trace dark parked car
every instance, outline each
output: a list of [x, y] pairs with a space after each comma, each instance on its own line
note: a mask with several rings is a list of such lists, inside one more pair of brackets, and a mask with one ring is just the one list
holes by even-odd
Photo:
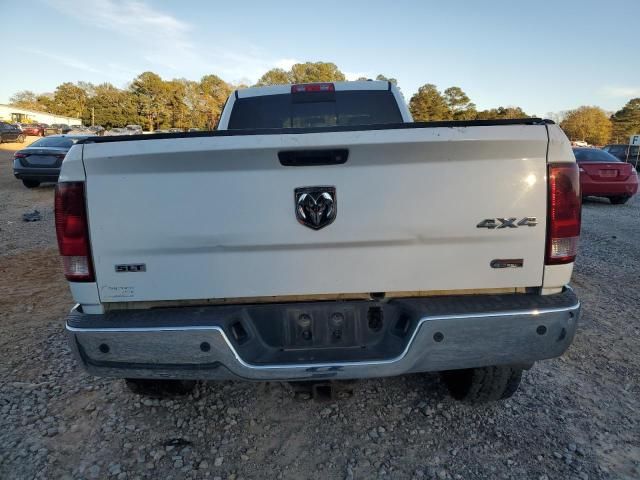
[[105, 130], [104, 127], [103, 127], [99, 125], [94, 125], [96, 126], [91, 126], [87, 128], [95, 135], [103, 136]]
[[64, 134], [65, 134], [69, 133], [72, 129], [72, 127], [66, 124], [52, 124], [47, 128], [45, 130], [45, 135]]
[[631, 164], [625, 163], [606, 151], [594, 148], [574, 148], [573, 150], [579, 167], [582, 196], [594, 196], [607, 197], [612, 204], [623, 204], [638, 192], [638, 174]]
[[104, 132], [103, 131], [103, 136], [111, 136], [130, 135], [130, 131], [125, 128], [113, 128]]
[[81, 126], [75, 125], [77, 126], [72, 126], [71, 129], [68, 133], [70, 135], [94, 135], [94, 133], [90, 128], [90, 127]]
[[27, 135], [34, 136], [44, 136], [44, 132], [46, 127], [48, 127], [48, 125], [44, 124], [26, 124], [22, 126], [22, 128], [23, 132]]
[[606, 151], [620, 160], [626, 162], [636, 165], [636, 161], [639, 159], [638, 155], [640, 148], [637, 144], [632, 146], [627, 144], [611, 144], [603, 147], [602, 150]]
[[80, 140], [90, 137], [87, 135], [53, 135], [38, 140], [27, 147], [18, 151], [14, 155], [14, 165], [13, 163], [14, 176], [22, 181], [27, 188], [34, 188], [38, 186], [43, 182], [57, 182], [62, 162], [66, 154], [72, 146]]
[[0, 143], [7, 142], [11, 142], [24, 143], [26, 135], [22, 130], [14, 125], [4, 122], [0, 122]]
[[47, 136], [53, 135], [57, 135], [62, 133], [62, 129], [58, 127], [53, 125], [50, 125], [44, 129], [44, 135]]
[[141, 134], [143, 134], [143, 130], [141, 126], [139, 125], [129, 124], [131, 125], [126, 125], [125, 129], [128, 130], [130, 135]]

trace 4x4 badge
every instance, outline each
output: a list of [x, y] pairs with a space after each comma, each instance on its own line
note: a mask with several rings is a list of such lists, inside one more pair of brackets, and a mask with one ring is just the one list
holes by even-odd
[[524, 226], [533, 227], [538, 224], [536, 217], [525, 217], [518, 221], [519, 218], [511, 217], [509, 218], [492, 218], [483, 220], [477, 224], [477, 228], [499, 229], [510, 228], [516, 228]]
[[330, 224], [335, 220], [337, 212], [337, 204], [336, 191], [335, 187], [329, 186], [314, 186], [312, 187], [300, 187], [295, 189], [294, 194], [296, 218], [301, 224], [313, 229], [318, 230]]

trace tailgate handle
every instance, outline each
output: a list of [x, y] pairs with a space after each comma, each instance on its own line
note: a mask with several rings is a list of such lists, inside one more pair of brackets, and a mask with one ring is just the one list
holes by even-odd
[[278, 155], [281, 165], [286, 166], [312, 166], [335, 165], [340, 165], [346, 163], [349, 153], [348, 149], [330, 149], [326, 150], [302, 150], [280, 151]]

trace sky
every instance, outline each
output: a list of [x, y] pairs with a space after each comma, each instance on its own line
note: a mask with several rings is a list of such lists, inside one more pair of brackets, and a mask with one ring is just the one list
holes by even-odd
[[379, 73], [396, 78], [407, 100], [425, 83], [434, 83], [442, 90], [453, 85], [461, 87], [479, 109], [517, 105], [528, 113], [541, 116], [586, 105], [596, 105], [612, 112], [622, 107], [630, 98], [640, 96], [640, 38], [631, 18], [637, 14], [637, 0], [563, 1], [402, 1], [285, 1], [145, 0], [32, 0], [28, 2], [0, 0], [0, 7], [4, 44], [0, 83], [0, 103], [6, 103], [16, 91], [52, 92], [58, 84], [68, 81], [108, 82], [122, 88], [143, 71], [155, 71], [165, 79], [184, 78], [195, 80], [212, 73], [231, 83], [253, 83], [267, 70], [274, 67], [288, 68], [294, 63], [309, 61], [334, 61], [350, 80], [362, 76], [373, 78]]

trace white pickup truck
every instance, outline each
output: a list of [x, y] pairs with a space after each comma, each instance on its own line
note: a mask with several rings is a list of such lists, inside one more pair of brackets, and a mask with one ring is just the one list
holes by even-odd
[[65, 272], [76, 303], [65, 324], [78, 360], [92, 375], [126, 378], [133, 388], [188, 390], [196, 380], [310, 381], [315, 382], [399, 375], [413, 372], [440, 371], [453, 397], [471, 402], [504, 399], [516, 391], [523, 371], [539, 360], [560, 356], [573, 340], [581, 305], [568, 285], [577, 249], [581, 204], [578, 171], [568, 139], [554, 123], [536, 118], [512, 120], [414, 123], [395, 85], [372, 81], [278, 86], [238, 90], [227, 100], [217, 131], [91, 138], [74, 145], [64, 160], [55, 199], [56, 229]]

